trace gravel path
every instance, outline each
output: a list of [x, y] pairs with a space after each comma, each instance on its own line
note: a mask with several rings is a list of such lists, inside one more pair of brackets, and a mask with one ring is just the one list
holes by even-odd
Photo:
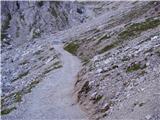
[[18, 109], [14, 111], [10, 114], [6, 116], [2, 116], [4, 117], [1, 119], [8, 120], [86, 120], [85, 113], [81, 111], [79, 107], [75, 102], [73, 96], [73, 91], [75, 79], [77, 73], [80, 69], [81, 65], [79, 60], [63, 49], [63, 45], [59, 44], [58, 44], [54, 46], [57, 51], [61, 54], [60, 57], [62, 61], [63, 67], [52, 72], [39, 84], [33, 90], [31, 93], [24, 96], [24, 102], [19, 105]]

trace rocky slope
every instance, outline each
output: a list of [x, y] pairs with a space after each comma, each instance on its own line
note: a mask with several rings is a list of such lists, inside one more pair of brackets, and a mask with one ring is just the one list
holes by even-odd
[[[87, 3], [81, 2], [70, 2], [50, 1], [46, 2], [42, 1], [38, 2], [16, 1], [11, 2], [7, 1], [1, 1], [1, 35], [2, 69], [1, 71], [2, 75], [2, 92], [1, 96], [2, 98], [1, 103], [2, 107], [1, 114], [7, 114], [17, 108], [17, 103], [22, 102], [22, 96], [30, 92], [32, 88], [36, 86], [39, 82], [45, 78], [48, 73], [58, 68], [62, 67], [60, 59], [58, 54], [53, 47], [51, 39], [47, 39], [47, 35], [62, 30], [67, 29], [71, 27], [87, 21], [102, 13], [105, 8], [102, 6], [107, 3], [103, 2]], [[98, 7], [102, 9], [95, 10]]]
[[[87, 111], [91, 119], [97, 119], [118, 120], [124, 119], [147, 120], [156, 120], [160, 119], [159, 112], [160, 114], [159, 103], [160, 101], [159, 96], [159, 92], [160, 64], [159, 56], [160, 40], [160, 19], [159, 2], [146, 2], [140, 3], [141, 7], [137, 5], [131, 9], [123, 13], [119, 12], [119, 17], [115, 16], [109, 17], [106, 21], [110, 22], [105, 23], [86, 31], [78, 36], [74, 36], [68, 44], [66, 44], [65, 49], [75, 55], [82, 59], [83, 63], [83, 69], [79, 72], [77, 81], [75, 84], [75, 90], [77, 98], [77, 102]], [[137, 4], [136, 2], [131, 4]]]
[[107, 9], [103, 6], [107, 3], [103, 2], [88, 3], [86, 2], [68, 2], [52, 1], [44, 2], [46, 1], [34, 2], [35, 1], [29, 2], [25, 1], [22, 2], [18, 1], [8, 2], [3, 1], [2, 3], [1, 1], [1, 9], [2, 13], [1, 17], [2, 23], [2, 47], [10, 45], [12, 45], [12, 47], [16, 46], [17, 44], [21, 44], [26, 41], [32, 39], [37, 38], [41, 36], [46, 33], [54, 33], [57, 31], [64, 30], [77, 25], [93, 18], [104, 12]]
[[60, 67], [63, 67], [58, 54], [52, 46], [52, 40], [47, 38], [53, 37], [54, 40], [67, 42], [64, 48], [81, 59], [83, 64], [81, 71], [79, 71], [75, 85], [75, 95], [79, 104], [86, 111], [91, 119], [104, 119], [111, 120], [118, 119], [155, 120], [160, 119], [159, 113], [160, 101], [159, 97], [160, 59], [160, 33], [160, 3], [158, 2], [76, 2], [2, 2], [2, 75], [2, 113], [6, 114], [17, 108], [17, 102], [21, 101], [21, 97], [25, 94], [31, 91], [33, 87], [48, 75], [47, 73]]

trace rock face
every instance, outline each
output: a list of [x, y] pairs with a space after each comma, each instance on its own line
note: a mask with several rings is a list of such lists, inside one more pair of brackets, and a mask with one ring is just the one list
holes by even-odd
[[[104, 11], [99, 11], [104, 9], [102, 5], [106, 4], [104, 2], [100, 3], [97, 3], [97, 5], [89, 3], [81, 2], [83, 3], [75, 2], [58, 2], [60, 1], [54, 2], [55, 1], [46, 2], [42, 1], [38, 2], [24, 2], [17, 1], [11, 2], [3, 1], [1, 10], [2, 10], [2, 42], [2, 47], [6, 46], [12, 42], [15, 44], [20, 44], [28, 40], [39, 37], [43, 34], [48, 33], [53, 33], [57, 31], [63, 30], [87, 21], [102, 13]], [[100, 10], [96, 10], [96, 5]]]

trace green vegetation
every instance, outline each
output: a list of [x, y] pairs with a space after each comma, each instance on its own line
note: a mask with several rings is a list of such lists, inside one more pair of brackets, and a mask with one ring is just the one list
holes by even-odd
[[19, 36], [19, 32], [20, 28], [21, 27], [17, 26], [16, 35], [17, 39]]
[[11, 94], [7, 96], [4, 96], [6, 97], [1, 100], [2, 108], [5, 109], [1, 111], [1, 114], [4, 115], [9, 113], [13, 110], [17, 108], [16, 107], [10, 108], [6, 108], [5, 103], [6, 102], [9, 100], [15, 103], [23, 101], [22, 100], [22, 96], [26, 94], [31, 92], [32, 88], [33, 88], [40, 82], [40, 78], [39, 80], [35, 79], [37, 80], [34, 80], [24, 88], [21, 90], [17, 92]]
[[17, 92], [16, 94], [15, 92], [15, 102], [21, 102], [22, 100], [22, 93], [21, 92]]
[[36, 51], [33, 55], [38, 55], [42, 53], [43, 51], [44, 50], [40, 50]]
[[59, 61], [52, 64], [52, 65], [45, 69], [46, 70], [42, 73], [45, 74], [46, 74], [52, 71], [53, 70], [57, 69], [63, 66], [59, 64], [61, 63]]
[[97, 44], [101, 43], [102, 41], [110, 38], [112, 36], [108, 36], [107, 34], [102, 35], [99, 39], [98, 37], [98, 41]]
[[160, 56], [160, 48], [158, 48], [155, 53], [159, 56]]
[[107, 104], [109, 105], [107, 105], [103, 108], [100, 109], [99, 112], [103, 113], [109, 110], [112, 105], [113, 107], [113, 102], [111, 101]]
[[[91, 90], [91, 86], [89, 86], [89, 81], [86, 81], [79, 92], [78, 93], [77, 101], [79, 102], [81, 97], [83, 94], [83, 93], [86, 94]], [[77, 80], [77, 82], [76, 85], [78, 82]]]
[[133, 65], [127, 68], [127, 72], [132, 72], [140, 69], [141, 68], [141, 64], [133, 64]]
[[22, 94], [30, 93], [32, 91], [32, 87], [33, 88], [41, 81], [39, 80], [33, 80], [28, 86], [27, 84], [26, 91]]
[[5, 115], [10, 113], [12, 111], [16, 109], [16, 107], [11, 107], [13, 108], [8, 108], [1, 111], [1, 115]]
[[99, 51], [100, 54], [110, 50], [115, 47], [116, 47], [116, 44], [112, 43], [112, 44], [106, 46]]
[[146, 68], [146, 65], [143, 65], [143, 66], [139, 63], [135, 64], [134, 64], [128, 67], [126, 71], [126, 72], [130, 72], [137, 71], [137, 70]]
[[79, 47], [79, 45], [77, 43], [73, 42], [70, 43], [64, 47], [65, 50], [73, 54], [74, 56], [76, 54], [77, 50]]
[[21, 79], [29, 74], [29, 70], [24, 72], [23, 72], [19, 74], [17, 78], [13, 79], [12, 82], [15, 82], [16, 80]]
[[2, 42], [4, 38], [7, 38], [7, 34], [6, 31], [9, 27], [10, 22], [11, 18], [11, 16], [8, 12], [8, 16], [7, 14], [6, 19], [2, 25], [1, 32], [1, 40]]
[[160, 26], [160, 20], [158, 19], [153, 20], [155, 19], [149, 19], [145, 21], [140, 23], [135, 23], [130, 26], [124, 31], [119, 34], [119, 38], [122, 39], [127, 39], [136, 35], [140, 34], [140, 33], [149, 29], [152, 29], [158, 26], [159, 24]]
[[144, 104], [143, 102], [139, 104], [139, 107], [142, 107], [145, 103]]
[[34, 29], [33, 32], [32, 36], [33, 40], [35, 38], [37, 38], [41, 36], [41, 32], [43, 32], [39, 30], [41, 29]]
[[42, 2], [44, 1], [37, 1], [37, 5], [38, 7], [42, 7], [44, 3]]
[[119, 67], [117, 65], [113, 65], [112, 68], [113, 69], [115, 69]]
[[83, 65], [85, 65], [90, 62], [90, 59], [87, 57], [82, 57], [81, 60], [82, 58]]
[[101, 95], [100, 95], [96, 96], [96, 97], [91, 100], [93, 100], [93, 104], [97, 103], [104, 97]]
[[122, 59], [123, 63], [125, 61], [129, 61], [130, 59], [128, 56], [124, 56]]
[[20, 63], [18, 64], [20, 65], [24, 65], [30, 63], [26, 60], [25, 60]]
[[79, 93], [83, 93], [87, 94], [91, 89], [91, 87], [89, 85], [89, 81], [86, 81], [82, 88], [81, 87], [81, 91], [79, 91]]
[[18, 79], [22, 79], [23, 77], [28, 75], [29, 71], [25, 71], [25, 72], [20, 73], [18, 77]]

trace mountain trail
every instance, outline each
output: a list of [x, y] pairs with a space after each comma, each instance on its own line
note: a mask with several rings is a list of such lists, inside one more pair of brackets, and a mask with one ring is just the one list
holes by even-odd
[[24, 96], [24, 103], [21, 103], [19, 107], [9, 115], [4, 117], [5, 120], [86, 120], [85, 113], [82, 112], [77, 104], [75, 104], [73, 93], [75, 78], [81, 66], [80, 61], [79, 59], [67, 52], [63, 49], [63, 44], [59, 43], [57, 44], [53, 46], [60, 55], [60, 58], [62, 62], [63, 67], [60, 68], [49, 73], [45, 79], [34, 88], [32, 92]]

